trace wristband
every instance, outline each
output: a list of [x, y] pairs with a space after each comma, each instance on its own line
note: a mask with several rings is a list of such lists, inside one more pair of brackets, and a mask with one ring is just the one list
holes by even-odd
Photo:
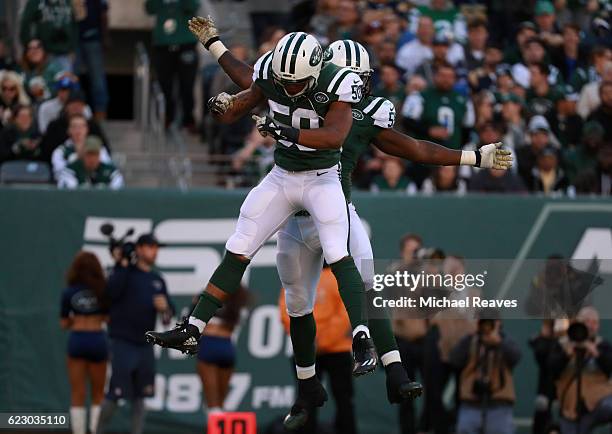
[[299, 129], [298, 129], [291, 127], [282, 127], [282, 135], [286, 137], [287, 140], [293, 143], [298, 143], [299, 137]]
[[465, 165], [474, 166], [478, 163], [480, 162], [478, 157], [479, 153], [480, 152], [470, 151], [461, 151], [461, 154], [460, 165]]
[[228, 50], [226, 46], [220, 41], [218, 37], [213, 37], [205, 46], [209, 51], [213, 57], [217, 60]]
[[475, 150], [475, 155], [476, 161], [474, 165], [476, 167], [480, 167], [481, 165], [482, 154], [481, 154], [480, 150], [476, 151]]

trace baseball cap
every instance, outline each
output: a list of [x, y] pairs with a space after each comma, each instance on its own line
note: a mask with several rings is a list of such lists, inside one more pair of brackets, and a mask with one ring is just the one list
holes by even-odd
[[557, 157], [558, 156], [557, 152], [555, 148], [551, 146], [546, 146], [538, 153], [538, 157], [553, 156]]
[[548, 122], [544, 116], [540, 115], [536, 115], [531, 118], [528, 125], [528, 132], [530, 133], [540, 131], [550, 132], [550, 127]]
[[518, 104], [523, 105], [524, 103], [523, 99], [517, 95], [512, 93], [508, 93], [510, 94], [505, 94], [501, 95], [500, 100], [501, 103], [503, 104], [508, 102], [512, 102]]
[[147, 233], [139, 236], [136, 242], [136, 245], [156, 245], [160, 247], [164, 247], [166, 245], [161, 243], [160, 243], [153, 233]]
[[554, 14], [555, 10], [553, 4], [548, 1], [538, 1], [535, 6], [535, 16], [548, 15]]
[[84, 148], [85, 152], [88, 153], [98, 153], [101, 151], [102, 147], [103, 146], [102, 141], [99, 137], [95, 136], [88, 136], [85, 141]]
[[537, 32], [537, 29], [534, 23], [530, 21], [524, 21], [519, 24], [519, 31], [525, 29], [530, 29], [534, 31], [535, 32]]
[[563, 86], [562, 90], [563, 90], [564, 99], [571, 101], [577, 102], [579, 99], [579, 95], [574, 88], [574, 87], [568, 84], [568, 85]]
[[605, 131], [602, 125], [596, 121], [592, 120], [585, 123], [582, 132], [582, 138], [585, 139], [589, 138], [600, 139], [604, 137]]
[[497, 66], [495, 71], [497, 76], [501, 76], [505, 75], [512, 76], [511, 67], [510, 65], [506, 63], [502, 63]]
[[71, 79], [72, 78], [66, 75], [62, 75], [55, 83], [55, 85], [57, 89], [76, 89], [77, 87], [77, 83]]
[[451, 41], [449, 37], [444, 33], [439, 33], [434, 36], [433, 43], [433, 45], [450, 45]]

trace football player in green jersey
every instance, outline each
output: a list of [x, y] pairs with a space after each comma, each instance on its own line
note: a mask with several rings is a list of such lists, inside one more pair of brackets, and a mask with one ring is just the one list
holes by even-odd
[[[197, 348], [197, 338], [226, 297], [237, 289], [248, 263], [266, 241], [296, 213], [304, 210], [309, 213], [316, 227], [323, 254], [338, 282], [339, 290], [353, 328], [353, 375], [361, 375], [375, 370], [377, 357], [363, 311], [364, 303], [364, 284], [352, 258], [348, 253], [349, 221], [348, 212], [339, 177], [340, 149], [352, 125], [352, 105], [361, 99], [362, 80], [353, 71], [330, 64], [322, 65], [322, 48], [313, 36], [302, 32], [294, 32], [283, 37], [273, 50], [263, 55], [255, 64], [250, 87], [235, 95], [221, 94], [211, 100], [209, 105], [219, 121], [230, 123], [248, 113], [261, 103], [267, 100], [271, 115], [257, 120], [257, 127], [261, 134], [273, 137], [276, 141], [274, 168], [248, 195], [241, 207], [235, 232], [226, 243], [226, 253], [189, 318], [174, 329], [166, 332], [146, 332], [149, 342], [193, 353]], [[298, 361], [299, 397], [308, 397], [308, 403], [320, 405], [327, 399], [325, 391], [316, 379], [313, 366]], [[315, 328], [313, 323], [304, 325], [304, 330]]]
[[[511, 158], [508, 151], [499, 149], [499, 144], [488, 145], [473, 153], [450, 150], [430, 142], [412, 139], [392, 129], [395, 117], [394, 107], [388, 100], [368, 95], [370, 74], [369, 57], [364, 47], [350, 40], [332, 42], [324, 55], [324, 59], [339, 66], [349, 67], [360, 75], [364, 84], [366, 97], [359, 103], [353, 106], [353, 125], [342, 149], [342, 183], [346, 198], [350, 203], [350, 185], [351, 173], [360, 155], [372, 143], [387, 153], [427, 164], [450, 165], [464, 164], [505, 169], [511, 166]], [[311, 347], [312, 354], [308, 357], [314, 364], [314, 345], [300, 336], [295, 336], [293, 323], [312, 317], [315, 289], [322, 263], [321, 247], [314, 227], [307, 215], [294, 216], [279, 232], [277, 264], [283, 285], [286, 289], [287, 305], [292, 325], [291, 330], [294, 353], [304, 353], [298, 346]], [[387, 374], [387, 394], [390, 402], [397, 402], [403, 398], [417, 395], [420, 391], [420, 384], [409, 381], [403, 369], [388, 319], [370, 320], [369, 325]], [[197, 18], [190, 20], [190, 28], [237, 85], [247, 89], [251, 84], [250, 75], [251, 67], [239, 61], [230, 54], [220, 40], [212, 18]], [[366, 289], [371, 288], [373, 272], [372, 251], [368, 236], [352, 204], [349, 204], [351, 229], [350, 250], [366, 284]], [[306, 409], [297, 408], [297, 402], [285, 421], [286, 426], [293, 428], [299, 427], [307, 416]], [[314, 343], [314, 328], [309, 339]]]

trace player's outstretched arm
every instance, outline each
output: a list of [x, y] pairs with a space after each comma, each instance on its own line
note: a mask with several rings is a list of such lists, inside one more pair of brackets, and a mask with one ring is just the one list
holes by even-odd
[[211, 16], [205, 17], [192, 17], [188, 23], [189, 30], [194, 34], [202, 44], [218, 62], [222, 68], [235, 84], [244, 90], [248, 89], [252, 82], [253, 68], [249, 65], [236, 58], [227, 48], [219, 38], [219, 33]]
[[224, 92], [212, 98], [208, 101], [208, 107], [218, 121], [222, 123], [232, 123], [251, 112], [257, 106], [265, 100], [263, 93], [254, 83], [246, 90], [244, 90], [235, 95], [230, 95]]
[[488, 144], [475, 151], [467, 151], [455, 150], [424, 140], [418, 140], [392, 129], [384, 129], [376, 136], [375, 145], [384, 152], [397, 157], [404, 158], [417, 163], [446, 166], [451, 165], [469, 165], [479, 167], [505, 170], [512, 167], [512, 158], [510, 150], [501, 149], [502, 143]]
[[281, 125], [269, 116], [262, 117], [254, 115], [253, 118], [256, 122], [256, 126], [261, 135], [265, 137], [272, 137], [276, 140], [283, 140], [302, 145], [314, 149], [340, 149], [350, 130], [352, 125], [352, 117], [351, 104], [337, 101], [331, 103], [328, 111], [324, 119], [324, 126], [320, 128], [310, 129], [299, 129], [292, 127]]

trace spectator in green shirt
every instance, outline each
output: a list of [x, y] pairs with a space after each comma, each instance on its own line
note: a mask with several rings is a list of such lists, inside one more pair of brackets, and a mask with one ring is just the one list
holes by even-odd
[[146, 12], [151, 15], [155, 15], [155, 25], [153, 31], [154, 61], [158, 78], [165, 98], [166, 106], [166, 127], [170, 125], [174, 120], [176, 112], [175, 108], [176, 104], [173, 98], [173, 89], [175, 80], [178, 80], [182, 110], [182, 126], [195, 133], [195, 121], [193, 113], [194, 103], [194, 85], [198, 64], [198, 57], [196, 49], [196, 39], [189, 30], [187, 24], [188, 20], [197, 13], [200, 5], [200, 0], [146, 0], [145, 5]]
[[78, 148], [77, 151], [79, 158], [73, 162], [67, 165], [58, 177], [58, 187], [63, 188], [74, 189], [80, 187], [107, 187], [113, 189], [118, 189], [124, 187], [124, 181], [122, 175], [112, 163], [102, 163], [100, 155], [102, 148], [102, 141], [98, 137], [90, 136], [85, 142], [83, 147]]
[[408, 192], [409, 180], [404, 174], [404, 164], [401, 159], [393, 157], [388, 157], [383, 160], [382, 174], [375, 176], [370, 187], [371, 192], [387, 191]]
[[27, 46], [28, 42], [35, 38], [41, 40], [47, 51], [62, 71], [73, 71], [74, 54], [77, 46], [78, 36], [78, 31], [71, 0], [28, 0], [21, 15], [20, 28], [20, 38], [23, 45]]

